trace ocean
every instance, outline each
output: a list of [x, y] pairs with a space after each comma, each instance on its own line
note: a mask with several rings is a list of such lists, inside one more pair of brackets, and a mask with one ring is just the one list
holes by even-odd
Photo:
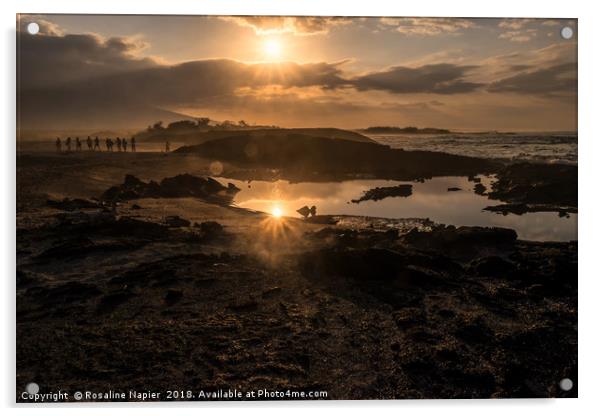
[[576, 165], [578, 156], [577, 133], [556, 132], [510, 134], [506, 133], [444, 134], [433, 135], [419, 134], [375, 134], [367, 136], [380, 143], [385, 144], [393, 148], [402, 148], [406, 150], [428, 150], [475, 157], [508, 159], [518, 161], [525, 161], [549, 163], [562, 163]]

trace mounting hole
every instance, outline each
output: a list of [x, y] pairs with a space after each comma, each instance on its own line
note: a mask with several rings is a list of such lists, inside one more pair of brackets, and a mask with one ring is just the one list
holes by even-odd
[[572, 380], [568, 378], [564, 378], [559, 382], [559, 386], [561, 390], [566, 391], [570, 391], [573, 387], [573, 382]]
[[34, 395], [38, 393], [40, 389], [38, 384], [33, 382], [31, 382], [26, 385], [26, 392], [29, 394]]
[[27, 30], [29, 34], [34, 35], [38, 33], [40, 29], [39, 25], [37, 23], [33, 22], [32, 22], [27, 25]]
[[574, 33], [572, 28], [568, 26], [564, 27], [563, 27], [560, 32], [562, 38], [568, 40], [572, 38]]

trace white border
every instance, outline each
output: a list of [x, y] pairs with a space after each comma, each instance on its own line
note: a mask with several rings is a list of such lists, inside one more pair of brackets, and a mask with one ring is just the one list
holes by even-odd
[[[292, 414], [322, 413], [340, 411], [353, 415], [364, 414], [373, 408], [380, 413], [409, 413], [457, 415], [479, 414], [502, 415], [531, 412], [566, 415], [570, 412], [589, 413], [599, 405], [601, 339], [598, 306], [602, 292], [601, 277], [596, 263], [601, 237], [599, 200], [601, 172], [599, 168], [602, 146], [600, 111], [602, 94], [599, 77], [601, 65], [599, 50], [601, 12], [594, 1], [561, 1], [529, 2], [524, 0], [476, 1], [465, 0], [417, 1], [398, 1], [372, 0], [357, 2], [346, 0], [227, 0], [201, 1], [171, 0], [167, 1], [133, 0], [58, 1], [23, 0], [2, 3], [3, 42], [2, 79], [4, 96], [1, 102], [4, 137], [2, 143], [2, 236], [1, 264], [4, 268], [2, 294], [1, 368], [0, 385], [3, 405], [14, 408], [15, 376], [14, 344], [15, 198], [15, 13], [196, 14], [255, 14], [393, 16], [519, 17], [563, 17], [579, 19], [579, 242], [579, 399], [567, 400], [411, 401], [386, 402], [220, 403], [179, 404], [176, 410], [198, 414], [219, 409], [231, 413], [258, 415], [274, 412]], [[105, 405], [100, 408], [88, 405], [68, 406], [48, 406], [43, 409], [50, 414], [80, 413], [84, 410], [92, 414], [164, 414], [173, 403], [149, 405]]]

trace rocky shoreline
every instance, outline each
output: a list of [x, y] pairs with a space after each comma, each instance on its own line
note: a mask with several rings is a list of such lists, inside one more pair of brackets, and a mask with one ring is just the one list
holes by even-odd
[[[558, 389], [558, 381], [567, 376], [577, 381], [577, 243], [531, 243], [517, 240], [514, 230], [474, 227], [456, 227], [416, 221], [391, 228], [393, 221], [336, 216], [318, 220], [279, 219], [218, 204], [209, 197], [151, 197], [143, 191], [144, 198], [118, 198], [120, 203], [95, 206], [93, 200], [62, 200], [39, 210], [35, 222], [20, 224], [17, 234], [17, 386], [44, 375], [42, 389], [101, 389], [105, 387], [160, 390], [176, 385], [192, 389], [266, 389], [327, 390], [331, 399], [539, 397], [576, 397], [578, 388], [566, 393]], [[109, 195], [123, 195], [123, 188], [113, 188]], [[131, 177], [126, 183], [139, 186]]]

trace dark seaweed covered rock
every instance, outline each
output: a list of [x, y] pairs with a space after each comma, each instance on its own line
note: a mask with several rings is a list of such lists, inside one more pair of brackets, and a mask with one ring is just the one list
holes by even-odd
[[122, 201], [140, 198], [166, 198], [193, 197], [216, 202], [229, 203], [236, 193], [241, 190], [229, 182], [226, 187], [211, 177], [202, 178], [187, 174], [182, 174], [169, 178], [165, 178], [159, 183], [152, 181], [146, 183], [132, 175], [126, 175], [125, 179], [123, 184], [111, 187], [102, 194], [101, 199], [109, 202]]
[[473, 254], [481, 249], [488, 247], [502, 248], [513, 245], [517, 239], [516, 231], [510, 229], [495, 227], [470, 227], [440, 226], [430, 231], [421, 231], [417, 229], [412, 230], [406, 234], [402, 238], [405, 243], [418, 248], [436, 250], [445, 250], [449, 253], [458, 253], [467, 252]]
[[516, 270], [516, 266], [512, 263], [498, 256], [489, 256], [474, 260], [471, 264], [471, 269], [474, 274], [485, 276], [505, 277], [512, 274]]
[[364, 192], [364, 194], [360, 198], [351, 200], [354, 203], [358, 203], [369, 200], [374, 201], [378, 201], [390, 197], [408, 197], [412, 195], [412, 184], [400, 184], [400, 185], [389, 187], [377, 187]]
[[53, 208], [62, 210], [67, 211], [74, 211], [84, 209], [93, 209], [102, 208], [102, 205], [95, 201], [84, 199], [76, 198], [72, 199], [68, 198], [60, 200], [47, 199], [47, 205]]
[[556, 164], [519, 163], [503, 167], [497, 174], [497, 180], [492, 185], [492, 189], [488, 197], [510, 203], [537, 204], [552, 204], [570, 207], [577, 207], [577, 166]]

